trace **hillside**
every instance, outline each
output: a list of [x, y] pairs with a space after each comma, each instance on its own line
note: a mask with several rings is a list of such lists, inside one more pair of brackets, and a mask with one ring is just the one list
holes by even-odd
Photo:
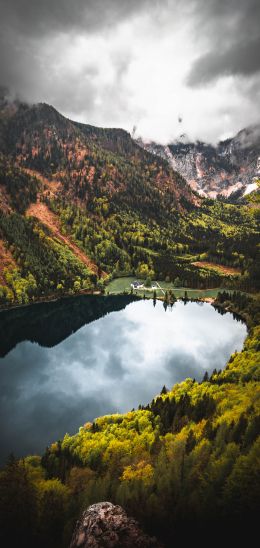
[[0, 304], [24, 303], [43, 298], [82, 291], [102, 290], [104, 284], [110, 277], [124, 274], [171, 280], [178, 278], [183, 286], [200, 287], [215, 287], [221, 285], [235, 285], [242, 289], [257, 289], [258, 269], [256, 261], [256, 244], [258, 236], [258, 205], [253, 203], [240, 207], [204, 200], [194, 193], [183, 177], [171, 168], [167, 161], [143, 149], [123, 129], [105, 129], [71, 121], [47, 104], [28, 105], [17, 102], [12, 103], [2, 102], [0, 112], [0, 231], [1, 245], [0, 252], [2, 261], [0, 295]]
[[155, 158], [135, 144], [124, 130], [104, 130], [72, 122], [61, 115], [51, 106], [44, 104], [29, 106], [19, 104], [15, 112], [8, 116], [3, 114], [0, 129], [0, 139], [2, 143], [2, 152], [11, 156], [20, 166], [32, 169], [63, 182], [63, 188], [70, 197], [91, 208], [94, 198], [105, 197], [110, 200], [113, 210], [118, 204], [128, 210], [137, 210], [141, 207], [142, 214], [148, 214], [157, 207], [156, 215], [161, 216], [175, 209], [180, 209], [182, 198], [189, 204], [196, 204], [196, 199], [183, 178], [173, 171], [165, 161]]
[[152, 153], [156, 154], [163, 158], [187, 180], [191, 187], [195, 190], [202, 196], [213, 198], [220, 196], [227, 198], [233, 194], [237, 199], [250, 192], [256, 188], [256, 181], [260, 175], [260, 125], [258, 124], [241, 130], [235, 137], [220, 142], [215, 146], [202, 142], [190, 142], [186, 136], [181, 139], [166, 146], [155, 143], [143, 143], [141, 139], [137, 140], [139, 144]]

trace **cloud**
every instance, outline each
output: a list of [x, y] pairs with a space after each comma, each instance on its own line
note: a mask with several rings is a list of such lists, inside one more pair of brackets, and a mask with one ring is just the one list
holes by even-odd
[[187, 81], [188, 85], [193, 86], [203, 85], [210, 83], [218, 78], [229, 75], [240, 75], [245, 76], [252, 75], [260, 71], [260, 58], [259, 54], [260, 46], [260, 29], [259, 25], [260, 13], [260, 5], [258, 0], [248, 0], [247, 2], [230, 0], [226, 2], [218, 2], [214, 0], [209, 0], [204, 10], [201, 0], [197, 2], [197, 16], [196, 35], [201, 27], [203, 38], [207, 40], [208, 51], [197, 58], [192, 65], [188, 75]]
[[228, 50], [218, 53], [211, 52], [200, 58], [195, 62], [187, 80], [188, 84], [192, 86], [203, 85], [212, 81], [222, 76], [231, 75], [250, 75], [260, 71], [260, 57], [258, 52], [260, 51], [260, 38], [253, 40], [246, 44], [237, 44]]
[[[0, 3], [2, 20], [5, 21], [5, 29], [9, 26], [13, 28], [21, 34], [39, 37], [39, 35], [48, 35], [53, 32], [75, 32], [80, 30], [94, 32], [98, 29], [106, 27], [112, 26], [144, 8], [148, 4], [148, 0], [112, 0], [46, 0], [42, 1], [36, 0], [1, 0]], [[154, 4], [154, 0], [152, 0], [151, 5]]]
[[[179, 0], [85, 0], [44, 0], [0, 0], [1, 15], [0, 30], [0, 83], [8, 86], [12, 94], [30, 102], [43, 101], [52, 104], [65, 115], [83, 122], [106, 127], [123, 127], [131, 132], [133, 125], [138, 125], [138, 132], [145, 138], [167, 143], [185, 132], [192, 139], [198, 138], [213, 142], [235, 133], [243, 127], [259, 121], [259, 31], [260, 5], [258, 0], [190, 0], [186, 2]], [[180, 114], [183, 122], [177, 122]]]
[[163, 303], [157, 303], [155, 309], [151, 301], [132, 302], [124, 309], [107, 315], [83, 327], [52, 348], [42, 347], [37, 344], [26, 341], [19, 344], [1, 361], [0, 412], [1, 441], [0, 464], [12, 450], [18, 455], [37, 452], [42, 453], [47, 445], [60, 438], [67, 432], [72, 434], [87, 421], [104, 414], [127, 411], [141, 403], [148, 403], [165, 383], [168, 387], [189, 376], [201, 379], [206, 368], [210, 374], [214, 367], [223, 367], [231, 352], [241, 349], [246, 333], [246, 325], [235, 322], [230, 312], [221, 317], [211, 305], [184, 304], [178, 301], [172, 309], [164, 310]]

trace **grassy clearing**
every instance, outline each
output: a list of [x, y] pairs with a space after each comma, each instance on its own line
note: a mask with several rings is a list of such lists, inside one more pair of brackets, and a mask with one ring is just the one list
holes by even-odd
[[191, 264], [197, 267], [215, 271], [223, 275], [237, 275], [235, 276], [241, 275], [241, 271], [239, 269], [231, 267], [227, 267], [227, 266], [205, 261], [198, 261], [191, 263]]
[[[220, 290], [222, 288], [207, 289], [197, 290], [199, 289], [179, 288], [175, 288], [172, 283], [163, 282], [158, 282], [160, 286], [163, 290], [172, 290], [177, 298], [185, 297], [184, 296], [186, 290], [189, 298], [203, 298], [208, 297], [215, 298]], [[106, 294], [116, 294], [124, 292], [131, 292], [131, 283], [137, 279], [139, 279], [135, 277], [123, 277], [112, 280], [107, 286], [106, 289]], [[141, 289], [133, 292], [136, 294], [142, 296], [145, 294], [146, 297], [153, 297], [153, 290], [149, 290], [151, 291]], [[157, 287], [156, 292], [158, 297], [163, 296], [163, 292]]]

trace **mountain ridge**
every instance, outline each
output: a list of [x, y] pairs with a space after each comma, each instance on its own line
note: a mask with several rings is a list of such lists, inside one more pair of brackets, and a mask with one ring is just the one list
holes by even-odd
[[[133, 141], [128, 133], [120, 129], [104, 129], [71, 121], [59, 113], [55, 108], [44, 103], [40, 103], [32, 106], [20, 104], [15, 112], [6, 117], [0, 116], [0, 140], [2, 152], [13, 156], [20, 166], [31, 168], [49, 176], [54, 176], [64, 180], [70, 191], [75, 193], [75, 185], [81, 188], [76, 189], [77, 197], [87, 199], [92, 190], [84, 188], [93, 185], [98, 185], [103, 194], [107, 194], [110, 198], [116, 193], [120, 192], [123, 199], [124, 191], [132, 192], [126, 184], [124, 173], [135, 170], [142, 185], [135, 186], [135, 192], [144, 193], [153, 193], [157, 190], [162, 194], [162, 198], [178, 209], [180, 205], [179, 197], [183, 194], [188, 202], [195, 204], [197, 200], [182, 177], [178, 173], [174, 173], [163, 160], [156, 159], [140, 147]], [[153, 166], [153, 171], [149, 173], [144, 173], [145, 164]], [[104, 164], [106, 164], [106, 172], [104, 175]], [[134, 205], [138, 207], [138, 199]], [[133, 172], [129, 175], [134, 178]]]
[[181, 140], [177, 140], [165, 146], [152, 142], [144, 142], [140, 137], [137, 142], [147, 150], [166, 159], [173, 168], [180, 172], [194, 190], [204, 197], [215, 198], [219, 196], [229, 198], [233, 193], [237, 193], [237, 198], [242, 198], [246, 194], [257, 188], [257, 181], [260, 177], [260, 123], [251, 125], [241, 130], [233, 137], [220, 142], [214, 145], [200, 141], [191, 142], [184, 134]]
[[[215, 287], [224, 282], [236, 283], [243, 289], [256, 286], [257, 272], [254, 262], [257, 233], [257, 199], [251, 204], [252, 215], [247, 206], [240, 208], [224, 206], [202, 198], [190, 188], [184, 177], [171, 167], [166, 159], [145, 150], [123, 129], [101, 128], [72, 121], [63, 116], [53, 107], [44, 103], [29, 105], [17, 103], [1, 103], [0, 114], [0, 235], [1, 241], [0, 260], [8, 266], [1, 269], [0, 303], [7, 305], [13, 302], [25, 303], [53, 295], [72, 294], [82, 291], [103, 291], [106, 280], [123, 274], [138, 277], [181, 282], [184, 287]], [[219, 264], [234, 270], [236, 275], [230, 276]]]

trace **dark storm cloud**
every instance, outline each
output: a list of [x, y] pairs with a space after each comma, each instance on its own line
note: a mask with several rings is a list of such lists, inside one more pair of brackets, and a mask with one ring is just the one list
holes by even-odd
[[127, 371], [127, 370], [124, 366], [122, 357], [119, 352], [115, 353], [111, 352], [109, 356], [109, 359], [106, 365], [105, 372], [105, 374], [109, 377], [113, 379], [121, 379], [126, 375]]
[[74, 40], [80, 37], [99, 37], [117, 27], [119, 23], [131, 20], [132, 16], [142, 12], [148, 4], [150, 9], [157, 4], [157, 0], [86, 0], [0, 0], [0, 85], [8, 88], [11, 100], [15, 97], [32, 103], [43, 101], [50, 103], [63, 112], [78, 117], [83, 113], [86, 119], [95, 112], [98, 94], [101, 94], [101, 102], [106, 101], [107, 110], [116, 121], [120, 112], [128, 112], [127, 95], [121, 83], [131, 61], [131, 52], [115, 51], [108, 62], [113, 71], [113, 82], [108, 84], [99, 79], [101, 68], [97, 66], [101, 55], [97, 53], [97, 59], [91, 62], [87, 51], [85, 64], [79, 63], [76, 56], [73, 64], [66, 58]]
[[254, 74], [260, 70], [260, 56], [258, 52], [260, 51], [260, 37], [255, 40], [253, 40], [246, 44], [236, 44], [228, 50], [216, 54], [215, 52], [210, 52], [196, 61], [190, 73], [188, 80], [189, 85], [193, 86], [200, 85], [210, 82], [221, 76], [233, 74], [234, 75], [250, 75]]
[[220, 77], [228, 75], [240, 75], [250, 76], [260, 71], [260, 28], [259, 24], [260, 16], [260, 4], [259, 0], [228, 0], [224, 2], [217, 0], [210, 0], [205, 4], [200, 0], [194, 3], [196, 16], [195, 33], [199, 36], [200, 33], [208, 38], [208, 51], [197, 58], [192, 66], [188, 75], [187, 82], [190, 86], [197, 86], [212, 82]]
[[49, 0], [0, 0], [1, 16], [4, 28], [12, 27], [20, 33], [37, 37], [39, 37], [39, 33], [45, 35], [53, 32], [64, 32], [76, 30], [91, 31], [95, 31], [105, 26], [114, 25], [124, 19], [139, 11], [147, 4], [155, 4], [154, 0], [148, 2], [148, 0]]
[[[129, 130], [137, 124], [143, 136], [166, 142], [178, 136], [179, 128], [176, 123], [178, 112], [184, 113], [185, 132], [196, 138], [217, 140], [259, 119], [258, 111], [260, 71], [259, 38], [260, 0], [0, 0], [0, 84], [9, 87], [11, 97], [17, 96], [29, 102], [48, 102], [67, 116], [96, 125], [124, 127]], [[200, 93], [208, 83], [206, 100]], [[225, 77], [230, 75], [237, 77], [228, 81]], [[210, 127], [207, 121], [210, 113], [212, 121]], [[222, 86], [223, 94], [219, 94], [218, 86]], [[230, 102], [231, 94], [237, 96]]]

